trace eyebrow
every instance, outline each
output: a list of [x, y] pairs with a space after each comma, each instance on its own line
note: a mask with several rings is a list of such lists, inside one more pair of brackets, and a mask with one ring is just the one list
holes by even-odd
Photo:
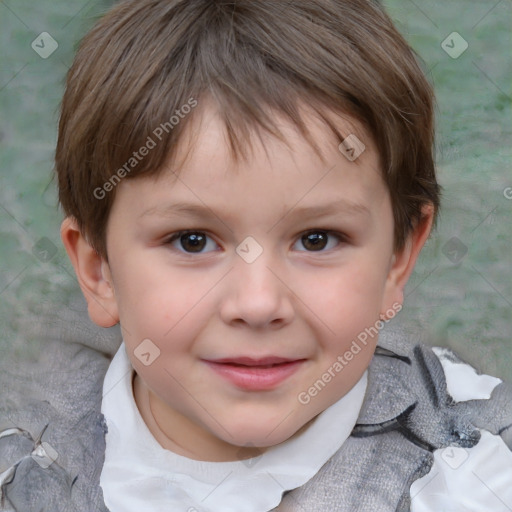
[[[286, 217], [306, 217], [308, 218], [319, 217], [341, 213], [348, 215], [370, 215], [370, 210], [363, 204], [343, 199], [339, 199], [332, 202], [320, 205], [299, 207], [297, 204], [289, 208], [281, 215], [281, 221]], [[149, 208], [142, 213], [139, 218], [154, 216], [165, 217], [163, 218], [174, 217], [188, 216], [200, 219], [210, 219], [214, 216], [219, 218], [215, 210], [204, 205], [190, 203], [180, 202], [162, 207], [158, 206]]]

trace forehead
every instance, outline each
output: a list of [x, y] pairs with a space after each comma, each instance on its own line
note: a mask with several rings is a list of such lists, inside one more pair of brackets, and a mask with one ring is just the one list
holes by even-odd
[[[308, 162], [318, 159], [324, 164], [340, 157], [338, 147], [344, 138], [351, 146], [354, 139], [362, 143], [369, 153], [375, 153], [374, 145], [370, 135], [360, 122], [353, 117], [343, 113], [336, 113], [324, 107], [310, 107], [303, 102], [299, 102], [299, 115], [309, 135], [309, 139], [299, 130], [298, 125], [294, 123], [281, 112], [274, 112], [266, 107], [266, 113], [272, 121], [271, 129], [260, 126], [253, 118], [249, 121], [237, 118], [234, 123], [230, 120], [225, 122], [218, 106], [210, 97], [205, 96], [189, 121], [172, 156], [167, 163], [167, 167], [176, 170], [184, 168], [191, 157], [195, 162], [202, 158], [213, 159], [212, 163], [221, 159], [225, 167], [235, 169], [241, 167], [250, 167], [251, 161], [261, 161], [266, 158], [270, 164], [287, 148], [290, 156], [298, 159], [307, 157]], [[235, 132], [235, 138], [241, 142], [241, 148], [233, 153], [227, 131]], [[277, 130], [280, 137], [270, 131], [274, 128]], [[320, 112], [324, 119], [319, 119]]]
[[331, 114], [332, 121], [354, 151], [347, 154], [347, 143], [341, 145], [328, 125], [312, 111], [304, 107], [303, 117], [318, 151], [311, 145], [291, 122], [277, 116], [274, 120], [285, 141], [267, 132], [254, 130], [247, 147], [246, 158], [234, 160], [228, 141], [225, 125], [216, 108], [210, 103], [203, 106], [188, 123], [176, 152], [167, 162], [162, 173], [155, 177], [139, 177], [124, 181], [119, 188], [119, 199], [143, 216], [169, 212], [178, 204], [177, 212], [195, 214], [200, 208], [221, 211], [230, 217], [236, 217], [241, 210], [248, 212], [252, 208], [263, 216], [271, 205], [281, 205], [279, 215], [299, 203], [304, 213], [327, 202], [339, 205], [340, 211], [362, 212], [387, 191], [379, 168], [379, 160], [373, 142], [360, 123], [350, 118]]

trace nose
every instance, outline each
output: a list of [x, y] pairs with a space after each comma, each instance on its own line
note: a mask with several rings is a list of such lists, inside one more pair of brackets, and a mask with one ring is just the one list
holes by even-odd
[[221, 302], [220, 313], [224, 322], [231, 325], [245, 325], [255, 328], [280, 328], [288, 324], [292, 321], [294, 314], [292, 299], [293, 293], [288, 286], [286, 279], [275, 263], [271, 262], [263, 253], [256, 261], [249, 263], [238, 257], [234, 268], [229, 274], [229, 280], [227, 284], [227, 292]]

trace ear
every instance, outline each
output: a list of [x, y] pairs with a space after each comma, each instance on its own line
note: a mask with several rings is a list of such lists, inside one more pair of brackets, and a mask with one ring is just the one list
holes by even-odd
[[401, 250], [394, 253], [392, 258], [389, 272], [386, 281], [384, 297], [381, 310], [381, 318], [385, 320], [386, 316], [385, 311], [392, 310], [396, 310], [396, 304], [402, 305], [404, 298], [404, 288], [413, 270], [420, 252], [429, 236], [432, 227], [434, 215], [434, 208], [432, 204], [428, 204], [423, 206], [421, 213], [421, 218], [413, 228]]
[[93, 322], [102, 327], [110, 327], [118, 323], [119, 319], [117, 304], [110, 269], [106, 260], [96, 252], [79, 230], [76, 220], [69, 216], [61, 224], [61, 238], [75, 271], [81, 289], [87, 302], [89, 316]]

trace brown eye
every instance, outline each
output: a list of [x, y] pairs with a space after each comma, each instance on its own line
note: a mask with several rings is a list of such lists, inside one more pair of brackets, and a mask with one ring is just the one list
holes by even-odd
[[178, 251], [188, 253], [196, 253], [211, 252], [203, 250], [208, 246], [210, 240], [210, 244], [217, 245], [205, 233], [197, 231], [189, 231], [187, 232], [179, 232], [175, 234], [169, 239], [167, 243], [175, 247]]
[[180, 240], [181, 245], [186, 251], [191, 252], [200, 252], [205, 247], [206, 243], [206, 238], [203, 234], [199, 233], [188, 233], [181, 235]]
[[340, 244], [344, 237], [340, 234], [333, 232], [321, 230], [317, 230], [315, 231], [310, 231], [302, 235], [299, 241], [306, 250], [308, 252], [325, 252], [324, 249], [330, 250]]
[[313, 232], [315, 233], [310, 233], [303, 235], [302, 240], [303, 246], [309, 250], [317, 251], [324, 249], [327, 243], [327, 239], [328, 237], [326, 233], [320, 232]]

